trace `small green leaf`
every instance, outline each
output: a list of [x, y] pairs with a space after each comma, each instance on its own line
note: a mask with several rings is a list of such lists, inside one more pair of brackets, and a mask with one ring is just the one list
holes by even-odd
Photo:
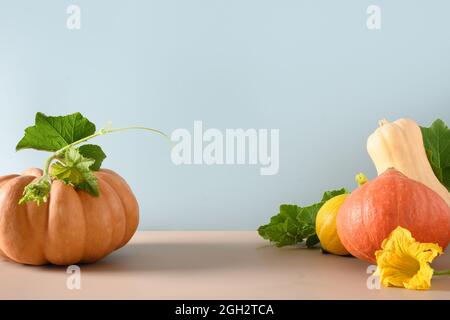
[[317, 213], [320, 209], [323, 204], [323, 201], [319, 202], [310, 206], [301, 208], [301, 207], [298, 208], [297, 219], [309, 225], [315, 225], [316, 215]]
[[84, 181], [77, 186], [77, 189], [83, 190], [96, 197], [97, 197], [101, 194], [100, 193], [98, 185], [98, 181], [96, 177], [92, 174], [93, 175], [86, 176]]
[[296, 219], [298, 212], [298, 206], [296, 205], [281, 205], [280, 208], [280, 213], [279, 215], [284, 218], [289, 218]]
[[318, 238], [317, 234], [315, 234], [307, 238], [306, 243], [306, 245], [308, 248], [312, 248], [313, 247], [320, 242], [319, 238]]
[[97, 145], [87, 144], [80, 147], [79, 146], [79, 151], [80, 153], [83, 157], [88, 158], [95, 160], [95, 163], [89, 168], [94, 171], [98, 171], [100, 169], [104, 159], [106, 158], [106, 154], [103, 151], [101, 147]]
[[299, 224], [295, 218], [293, 219], [289, 217], [285, 220], [284, 225], [284, 230], [286, 233], [295, 237], [295, 236], [298, 232]]
[[28, 148], [32, 149], [55, 152], [68, 145], [79, 140], [94, 134], [96, 129], [94, 124], [77, 112], [69, 115], [52, 117], [39, 112], [35, 116], [35, 125], [25, 129], [25, 135], [19, 142], [16, 147], [17, 151]]
[[432, 168], [436, 176], [443, 185], [450, 191], [450, 130], [444, 121], [438, 118], [429, 128], [421, 127], [425, 149]]
[[63, 158], [59, 159], [59, 161], [53, 164], [51, 168], [51, 175], [54, 179], [58, 179], [79, 189], [84, 190], [94, 196], [98, 196], [99, 192], [98, 181], [94, 174], [90, 168], [95, 164], [95, 160], [83, 157], [77, 148], [68, 148], [64, 154]]

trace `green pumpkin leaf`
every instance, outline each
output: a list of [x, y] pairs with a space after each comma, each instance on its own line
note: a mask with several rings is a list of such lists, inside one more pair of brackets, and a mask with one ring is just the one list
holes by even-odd
[[325, 192], [321, 201], [312, 205], [306, 207], [302, 207], [295, 205], [281, 205], [280, 208], [279, 213], [271, 218], [269, 223], [258, 228], [258, 232], [261, 237], [274, 243], [276, 246], [281, 247], [303, 243], [306, 239], [306, 246], [311, 247], [320, 242], [316, 234], [315, 228], [315, 224], [317, 213], [326, 201], [338, 195], [348, 193], [346, 189], [342, 189]]
[[96, 130], [95, 125], [79, 113], [75, 113], [64, 116], [46, 116], [45, 114], [38, 112], [35, 118], [35, 125], [25, 129], [25, 135], [19, 142], [16, 147], [17, 151], [24, 149], [33, 149], [45, 151], [55, 152], [68, 145], [79, 140], [94, 134]]
[[88, 158], [95, 160], [95, 163], [90, 166], [90, 169], [94, 171], [98, 171], [100, 169], [103, 162], [106, 157], [106, 154], [105, 154], [100, 146], [91, 144], [87, 144], [79, 147], [78, 149], [80, 153], [83, 157]]
[[424, 145], [429, 161], [434, 172], [439, 181], [450, 191], [450, 130], [444, 121], [438, 118], [429, 128], [421, 127]]
[[315, 234], [307, 238], [306, 242], [306, 246], [309, 248], [311, 248], [315, 246], [316, 244], [320, 243], [320, 241], [317, 235], [318, 234]]

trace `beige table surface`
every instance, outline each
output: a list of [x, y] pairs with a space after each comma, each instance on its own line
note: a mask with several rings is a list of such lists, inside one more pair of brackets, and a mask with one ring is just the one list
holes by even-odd
[[[369, 276], [366, 272], [368, 264], [354, 259], [321, 254], [318, 249], [286, 248], [280, 249], [269, 245], [254, 232], [161, 232], [138, 232], [128, 245], [98, 263], [91, 265], [81, 265], [81, 290], [69, 290], [66, 285], [67, 277], [66, 268], [50, 266], [38, 267], [25, 266], [6, 261], [0, 259], [0, 299], [181, 299], [450, 299], [450, 277], [434, 278], [432, 290], [423, 292], [392, 288], [377, 290], [368, 290], [366, 283]], [[435, 266], [442, 268], [450, 268], [450, 254], [439, 258]]]

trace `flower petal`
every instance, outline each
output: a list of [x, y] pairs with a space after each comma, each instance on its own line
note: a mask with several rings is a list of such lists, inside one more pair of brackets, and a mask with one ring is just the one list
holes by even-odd
[[426, 290], [430, 289], [431, 285], [431, 281], [433, 274], [433, 270], [428, 263], [423, 263], [425, 264], [422, 264], [419, 270], [416, 275], [415, 275], [410, 279], [403, 284], [406, 289], [415, 290]]

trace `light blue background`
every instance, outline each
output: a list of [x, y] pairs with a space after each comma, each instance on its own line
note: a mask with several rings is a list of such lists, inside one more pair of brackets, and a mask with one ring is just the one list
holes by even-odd
[[[169, 149], [161, 138], [140, 132], [125, 133], [97, 139], [109, 156], [104, 165], [120, 172], [132, 186], [141, 204], [141, 229], [254, 229], [276, 213], [279, 203], [307, 204], [319, 199], [323, 191], [344, 186], [352, 188], [354, 174], [362, 170], [372, 177], [376, 173], [365, 149], [366, 138], [381, 118], [411, 117], [426, 125], [438, 117], [450, 122], [450, 3], [446, 1], [431, 1], [293, 0], [200, 0], [114, 1], [108, 0], [46, 1], [0, 0], [0, 174], [20, 171], [29, 166], [42, 166], [46, 154], [30, 151], [15, 153], [14, 148], [24, 128], [32, 123], [36, 110], [53, 115], [81, 111], [100, 127], [110, 119], [116, 127], [137, 124], [160, 128], [168, 132], [181, 127], [192, 129], [193, 120], [203, 120], [205, 126], [219, 128], [279, 128], [281, 136], [280, 171], [278, 176], [262, 177], [255, 166], [175, 166], [171, 163]], [[382, 30], [370, 32], [366, 27], [366, 7], [374, 2], [382, 8]], [[81, 7], [82, 30], [70, 32], [66, 27], [66, 7], [73, 2]]]

